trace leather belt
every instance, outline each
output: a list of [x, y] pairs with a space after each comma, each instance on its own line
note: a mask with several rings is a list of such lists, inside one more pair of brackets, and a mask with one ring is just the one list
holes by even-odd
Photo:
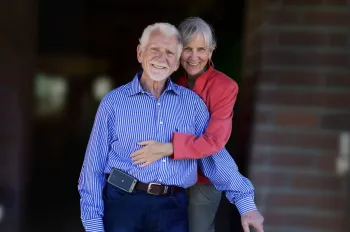
[[149, 193], [147, 194], [156, 195], [170, 195], [180, 191], [184, 189], [183, 188], [176, 186], [172, 186], [164, 185], [156, 183], [148, 183], [148, 184], [140, 182], [137, 182], [135, 189]]
[[[141, 191], [143, 191], [151, 195], [171, 195], [176, 193], [182, 190], [184, 190], [184, 188], [176, 186], [163, 185], [158, 183], [144, 183], [137, 181], [137, 182], [134, 189]], [[106, 174], [106, 178], [108, 179], [109, 174]]]

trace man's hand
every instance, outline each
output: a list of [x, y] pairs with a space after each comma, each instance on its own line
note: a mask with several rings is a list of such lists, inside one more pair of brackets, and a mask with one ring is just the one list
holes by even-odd
[[257, 232], [263, 232], [263, 225], [264, 219], [260, 212], [256, 210], [252, 211], [249, 211], [242, 215], [241, 217], [241, 221], [244, 232], [250, 232], [249, 226], [251, 226], [255, 228]]
[[144, 146], [144, 147], [137, 151], [131, 154], [132, 160], [134, 164], [143, 164], [139, 167], [144, 167], [164, 157], [169, 156], [173, 154], [173, 144], [171, 143], [163, 143], [152, 140], [148, 140], [150, 141], [143, 141], [137, 144]]

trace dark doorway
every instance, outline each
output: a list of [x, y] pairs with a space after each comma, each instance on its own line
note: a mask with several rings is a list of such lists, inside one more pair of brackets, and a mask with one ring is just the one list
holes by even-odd
[[[100, 100], [94, 90], [98, 82], [102, 86], [109, 84], [114, 88], [130, 81], [139, 68], [136, 58], [136, 47], [143, 28], [149, 24], [159, 21], [167, 21], [177, 26], [185, 17], [198, 16], [209, 22], [215, 30], [218, 40], [218, 48], [213, 57], [215, 67], [240, 82], [240, 70], [244, 1], [212, 0], [202, 0], [188, 1], [182, 0], [165, 2], [156, 0], [146, 1], [79, 0], [73, 1], [64, 0], [40, 1], [39, 13], [38, 75], [35, 80], [35, 88], [36, 102], [34, 112], [35, 122], [33, 139], [34, 140], [30, 190], [28, 197], [29, 206], [27, 210], [29, 231], [37, 232], [44, 231], [75, 231], [83, 231], [80, 224], [79, 196], [77, 190], [77, 182], [95, 112]], [[240, 219], [235, 207], [223, 199], [217, 218], [218, 232], [240, 231]], [[233, 154], [237, 145], [232, 137], [226, 148]], [[235, 156], [240, 167], [244, 168], [244, 159]], [[245, 170], [241, 169], [244, 175]]]

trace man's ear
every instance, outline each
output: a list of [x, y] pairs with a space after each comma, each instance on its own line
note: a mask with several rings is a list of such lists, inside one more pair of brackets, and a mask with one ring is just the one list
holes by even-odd
[[137, 59], [139, 63], [142, 63], [142, 57], [143, 53], [141, 44], [140, 43], [137, 47]]

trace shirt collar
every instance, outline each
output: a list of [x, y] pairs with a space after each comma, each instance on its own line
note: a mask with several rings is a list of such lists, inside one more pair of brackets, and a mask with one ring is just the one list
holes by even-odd
[[[131, 96], [141, 93], [145, 93], [146, 92], [142, 87], [139, 80], [141, 78], [142, 74], [143, 71], [141, 69], [135, 76], [131, 82], [131, 87], [128, 95]], [[173, 83], [170, 78], [167, 79], [166, 86], [164, 92], [173, 92], [178, 95], [179, 95], [179, 93], [178, 86]]]

